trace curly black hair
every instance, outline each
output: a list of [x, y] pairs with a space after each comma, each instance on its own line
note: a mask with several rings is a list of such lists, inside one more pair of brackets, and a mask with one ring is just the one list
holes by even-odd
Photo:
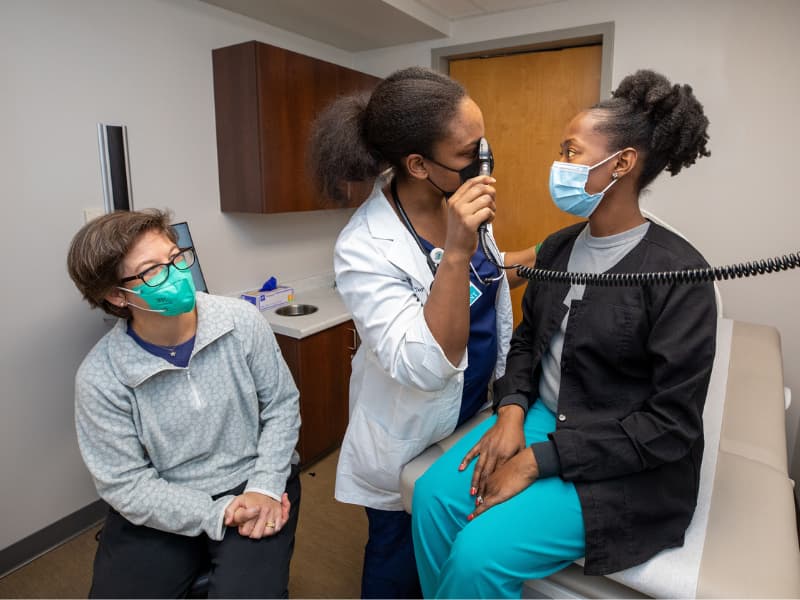
[[600, 102], [591, 108], [600, 115], [596, 129], [608, 137], [610, 151], [633, 146], [643, 157], [643, 166], [637, 187], [640, 191], [651, 183], [662, 170], [666, 169], [673, 176], [696, 162], [697, 158], [711, 155], [706, 146], [709, 139], [707, 131], [709, 123], [701, 104], [694, 95], [690, 85], [672, 85], [666, 77], [651, 70], [641, 70], [624, 78], [610, 99]]
[[460, 102], [467, 94], [463, 86], [447, 76], [423, 67], [409, 67], [395, 72], [380, 82], [371, 94], [341, 96], [322, 112], [313, 125], [307, 153], [309, 167], [316, 185], [330, 199], [339, 204], [346, 203], [345, 181], [369, 181], [390, 165], [402, 174], [402, 158], [413, 153], [431, 155], [434, 144], [445, 136], [450, 122], [456, 114]]

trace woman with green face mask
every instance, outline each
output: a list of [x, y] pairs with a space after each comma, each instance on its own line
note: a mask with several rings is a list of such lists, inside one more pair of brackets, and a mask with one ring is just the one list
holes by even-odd
[[179, 247], [166, 212], [115, 212], [89, 222], [73, 238], [67, 262], [70, 276], [89, 304], [121, 319], [86, 356], [76, 375], [76, 426], [81, 453], [101, 497], [111, 506], [95, 559], [91, 597], [184, 597], [195, 576], [210, 563], [209, 595], [223, 597], [285, 597], [300, 494], [295, 448], [299, 427], [298, 392], [269, 327], [257, 309], [242, 300], [197, 293], [189, 270], [195, 260], [193, 249]]

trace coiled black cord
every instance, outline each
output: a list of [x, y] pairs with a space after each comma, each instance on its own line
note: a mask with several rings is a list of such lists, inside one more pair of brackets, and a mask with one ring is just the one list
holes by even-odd
[[784, 271], [800, 267], [800, 252], [773, 258], [725, 266], [661, 272], [627, 273], [588, 273], [557, 271], [518, 266], [517, 273], [520, 277], [539, 282], [564, 283], [575, 285], [623, 286], [673, 284], [692, 284], [749, 277], [759, 275]]

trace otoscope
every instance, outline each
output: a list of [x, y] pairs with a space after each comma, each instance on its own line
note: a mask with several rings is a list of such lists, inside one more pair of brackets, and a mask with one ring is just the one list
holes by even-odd
[[[488, 231], [488, 221], [483, 221], [478, 228], [478, 236], [480, 245], [483, 252], [491, 263], [499, 269], [515, 269], [523, 268], [523, 265], [503, 266], [502, 261], [501, 254]], [[485, 137], [481, 137], [478, 146], [478, 153], [479, 175], [484, 176], [490, 176], [493, 169], [494, 160], [489, 144]], [[502, 279], [502, 271], [500, 271], [500, 275], [489, 280], [494, 281]]]
[[[478, 150], [478, 161], [479, 167], [478, 176], [490, 176], [493, 168], [493, 157], [488, 142], [485, 137], [481, 137], [479, 141]], [[480, 236], [485, 235], [487, 231], [488, 221], [484, 221], [479, 226], [478, 231]]]

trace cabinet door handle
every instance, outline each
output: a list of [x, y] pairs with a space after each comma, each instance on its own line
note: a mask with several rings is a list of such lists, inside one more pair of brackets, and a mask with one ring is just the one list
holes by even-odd
[[348, 346], [348, 349], [353, 351], [357, 350], [357, 332], [355, 328], [348, 328], [349, 330], [352, 334], [352, 346]]

